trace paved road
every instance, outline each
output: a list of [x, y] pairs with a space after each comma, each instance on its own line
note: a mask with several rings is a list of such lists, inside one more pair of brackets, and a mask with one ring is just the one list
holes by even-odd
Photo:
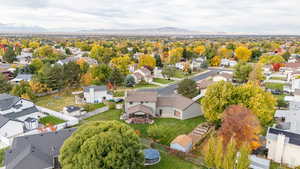
[[[173, 84], [171, 85], [170, 85], [166, 87], [154, 89], [141, 89], [144, 91], [157, 91], [159, 95], [169, 95], [174, 94], [174, 93], [178, 86], [177, 84]], [[222, 71], [221, 69], [213, 69], [208, 72], [195, 76], [190, 79], [192, 79], [196, 81], [204, 79], [214, 74], [214, 73]]]

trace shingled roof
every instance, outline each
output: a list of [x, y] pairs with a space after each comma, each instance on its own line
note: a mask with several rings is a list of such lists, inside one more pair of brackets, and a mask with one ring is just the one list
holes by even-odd
[[0, 94], [0, 110], [2, 111], [7, 110], [11, 108], [13, 106], [19, 101], [21, 100], [20, 97], [14, 96], [4, 93], [2, 94]]
[[157, 92], [147, 91], [128, 91], [127, 93], [127, 97], [125, 99], [126, 102], [155, 102], [157, 101]]
[[193, 101], [193, 100], [180, 95], [173, 95], [169, 96], [162, 96], [158, 97], [157, 107], [174, 107], [180, 110], [184, 110], [194, 103], [196, 101]]
[[13, 141], [11, 149], [7, 150], [5, 156], [5, 163], [6, 169], [38, 169], [53, 168], [53, 159], [58, 156], [60, 148], [64, 142], [76, 129], [66, 129], [55, 132], [52, 132], [27, 136], [17, 137]]

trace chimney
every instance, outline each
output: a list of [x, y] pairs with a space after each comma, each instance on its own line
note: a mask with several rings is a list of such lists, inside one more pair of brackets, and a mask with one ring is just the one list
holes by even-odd
[[285, 135], [281, 134], [278, 134], [277, 137], [276, 148], [275, 153], [275, 157], [274, 161], [280, 163], [282, 162], [282, 158], [284, 150], [285, 139]]

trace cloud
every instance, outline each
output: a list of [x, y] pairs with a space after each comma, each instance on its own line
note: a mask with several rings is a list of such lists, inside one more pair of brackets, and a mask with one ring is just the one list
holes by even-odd
[[77, 0], [0, 0], [0, 17], [2, 23], [15, 23], [32, 25], [36, 25], [49, 28], [68, 27], [72, 27], [88, 29], [109, 28], [142, 28], [171, 26], [208, 32], [212, 32], [216, 31], [223, 32], [255, 32], [259, 33], [266, 32], [274, 32], [293, 33], [300, 34], [300, 23], [299, 21], [300, 13], [298, 12], [299, 0], [210, 0], [206, 1], [192, 0], [174, 0], [170, 1], [152, 0], [85, 0], [87, 1]]

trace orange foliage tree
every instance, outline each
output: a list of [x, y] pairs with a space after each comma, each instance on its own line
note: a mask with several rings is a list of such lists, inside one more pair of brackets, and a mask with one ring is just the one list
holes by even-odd
[[246, 143], [250, 145], [252, 150], [253, 149], [257, 149], [260, 145], [259, 136], [260, 131], [261, 133], [261, 128], [260, 123], [257, 117], [248, 109], [242, 106], [238, 105], [233, 105], [229, 107], [224, 111], [222, 121], [222, 125], [218, 132], [218, 135], [222, 137], [224, 144], [227, 144], [233, 138], [236, 140], [237, 144], [238, 148], [239, 147]]

